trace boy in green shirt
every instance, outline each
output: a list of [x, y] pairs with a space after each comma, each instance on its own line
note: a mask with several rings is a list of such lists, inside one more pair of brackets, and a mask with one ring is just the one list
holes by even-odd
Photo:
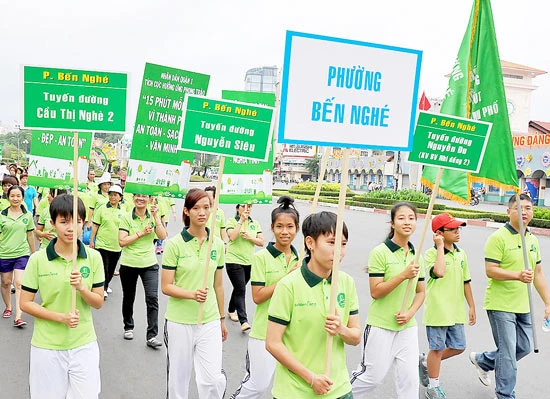
[[466, 223], [456, 219], [446, 212], [433, 218], [432, 225], [435, 246], [425, 252], [425, 261], [428, 271], [428, 279], [424, 307], [423, 322], [426, 327], [427, 336], [430, 350], [427, 357], [427, 363], [429, 382], [426, 398], [431, 399], [445, 398], [445, 393], [440, 386], [439, 379], [440, 369], [442, 360], [461, 354], [466, 346], [464, 327], [466, 316], [464, 305], [464, 297], [469, 305], [469, 325], [474, 325], [476, 321], [475, 305], [473, 299], [470, 283], [471, 279], [465, 252], [456, 245], [460, 239], [460, 230]]
[[[72, 255], [72, 242], [74, 233], [80, 236], [86, 214], [83, 202], [79, 199], [78, 210], [78, 232], [73, 230], [73, 195], [63, 195], [55, 198], [50, 205], [51, 222], [56, 230], [58, 237], [53, 239], [45, 250], [34, 253], [30, 258], [22, 281], [21, 306], [22, 310], [36, 318], [31, 345], [29, 382], [31, 398], [63, 398], [67, 397], [98, 398], [100, 389], [99, 350], [93, 324], [91, 308], [100, 309], [103, 303], [104, 273], [100, 255], [97, 251], [88, 248], [78, 240], [77, 270], [73, 270]], [[76, 291], [76, 312], [71, 312], [73, 287]], [[34, 302], [35, 295], [40, 290], [41, 304]]]

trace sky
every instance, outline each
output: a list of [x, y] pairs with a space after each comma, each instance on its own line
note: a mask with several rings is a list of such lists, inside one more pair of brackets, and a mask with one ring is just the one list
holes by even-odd
[[[129, 73], [127, 130], [131, 130], [135, 118], [144, 65], [148, 62], [211, 75], [208, 97], [220, 98], [222, 89], [243, 90], [245, 73], [250, 68], [268, 65], [283, 66], [285, 30], [291, 30], [421, 50], [423, 54], [420, 87], [430, 97], [442, 97], [447, 85], [446, 74], [450, 72], [468, 22], [473, 0], [274, 0], [270, 2], [259, 0], [154, 0], [78, 0], [30, 0], [24, 1], [0, 0], [0, 124], [10, 128], [22, 123], [22, 65], [28, 65]], [[541, 0], [492, 0], [495, 26], [501, 59], [550, 72], [550, 55], [547, 30], [550, 2]], [[539, 88], [533, 92], [531, 120], [550, 121], [550, 73], [536, 78], [535, 83]]]

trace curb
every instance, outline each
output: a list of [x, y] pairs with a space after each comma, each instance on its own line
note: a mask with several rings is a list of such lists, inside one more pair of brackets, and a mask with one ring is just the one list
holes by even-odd
[[[487, 221], [478, 219], [466, 219], [456, 218], [465, 221], [468, 225], [489, 228], [493, 229], [497, 229], [505, 225], [501, 223], [491, 221]], [[391, 211], [383, 209], [361, 207], [355, 206], [345, 205], [345, 210], [351, 210], [389, 215]], [[532, 234], [542, 236], [550, 236], [550, 229], [541, 228], [535, 227], [530, 227], [529, 229]], [[333, 208], [337, 208], [339, 206], [337, 204], [327, 203], [317, 203], [321, 206]], [[308, 200], [299, 200], [295, 199], [296, 202], [307, 203], [311, 204], [314, 201]], [[426, 214], [418, 214], [418, 218], [424, 219]]]

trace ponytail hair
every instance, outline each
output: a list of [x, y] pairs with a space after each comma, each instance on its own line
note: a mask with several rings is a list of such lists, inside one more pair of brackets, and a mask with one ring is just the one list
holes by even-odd
[[279, 215], [284, 213], [288, 214], [292, 216], [296, 224], [296, 228], [298, 229], [299, 223], [299, 213], [296, 209], [293, 204], [294, 203], [294, 199], [288, 196], [281, 196], [276, 202], [280, 205], [274, 209], [271, 214], [272, 227], [276, 220]]

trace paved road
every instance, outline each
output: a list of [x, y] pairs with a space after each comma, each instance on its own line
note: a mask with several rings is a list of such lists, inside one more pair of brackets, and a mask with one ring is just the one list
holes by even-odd
[[[102, 309], [93, 313], [101, 352], [102, 388], [102, 399], [136, 398], [155, 399], [165, 397], [166, 366], [164, 349], [153, 350], [145, 346], [145, 311], [142, 288], [139, 288], [135, 307], [136, 337], [133, 341], [126, 341], [122, 339], [121, 301], [121, 290], [117, 279], [113, 284], [114, 292], [105, 303]], [[360, 297], [360, 314], [363, 326], [370, 300], [367, 275], [363, 271], [369, 251], [384, 239], [389, 228], [387, 215], [383, 215], [349, 210], [344, 213], [350, 232], [348, 253], [341, 267], [354, 277]], [[29, 324], [23, 331], [12, 327], [12, 320], [0, 320], [0, 364], [3, 372], [0, 398], [28, 398], [28, 363], [30, 343], [32, 332], [32, 319], [27, 316]], [[468, 253], [472, 275], [472, 285], [478, 312], [478, 325], [466, 329], [468, 345], [468, 352], [494, 348], [488, 322], [482, 306], [485, 283], [483, 260], [483, 244], [493, 229], [471, 226], [463, 230], [461, 245]], [[539, 340], [540, 354], [532, 354], [520, 362], [516, 396], [520, 398], [546, 398], [550, 392], [545, 379], [548, 373], [546, 368], [550, 361], [550, 334], [544, 334], [540, 327], [542, 320], [542, 303], [535, 293], [535, 308], [539, 317], [535, 324]], [[443, 362], [441, 381], [450, 398], [492, 399], [494, 395], [492, 388], [486, 388], [480, 384], [466, 354]], [[229, 337], [224, 347], [224, 367], [228, 376], [228, 394], [235, 390], [244, 374], [244, 360], [248, 335], [241, 333], [238, 324], [228, 321]], [[259, 220], [263, 228], [266, 240], [274, 239], [269, 229], [269, 216], [272, 206], [257, 206], [253, 209], [253, 216]], [[396, 398], [392, 378], [389, 374], [384, 383], [372, 397], [377, 398]], [[359, 347], [348, 348], [348, 366], [350, 371], [356, 367], [361, 356]], [[540, 237], [543, 261], [550, 262], [550, 237]], [[427, 351], [427, 344], [424, 329], [419, 327], [419, 339], [421, 350]], [[169, 225], [169, 236], [175, 235], [181, 228], [181, 223], [172, 221]], [[167, 299], [161, 293], [160, 302], [161, 327]], [[309, 205], [300, 202], [298, 209], [305, 216], [309, 211]], [[247, 305], [251, 317], [254, 307], [249, 291]], [[235, 207], [223, 205], [226, 215], [232, 215]], [[226, 277], [226, 303], [230, 293], [230, 284]], [[196, 390], [192, 382], [191, 398], [196, 398]], [[419, 241], [420, 225], [413, 241]], [[178, 200], [178, 213], [183, 205]], [[550, 276], [550, 268], [546, 267], [546, 273]], [[421, 321], [421, 313], [416, 318]], [[421, 388], [421, 398], [425, 394]], [[301, 236], [295, 242], [301, 242]]]

